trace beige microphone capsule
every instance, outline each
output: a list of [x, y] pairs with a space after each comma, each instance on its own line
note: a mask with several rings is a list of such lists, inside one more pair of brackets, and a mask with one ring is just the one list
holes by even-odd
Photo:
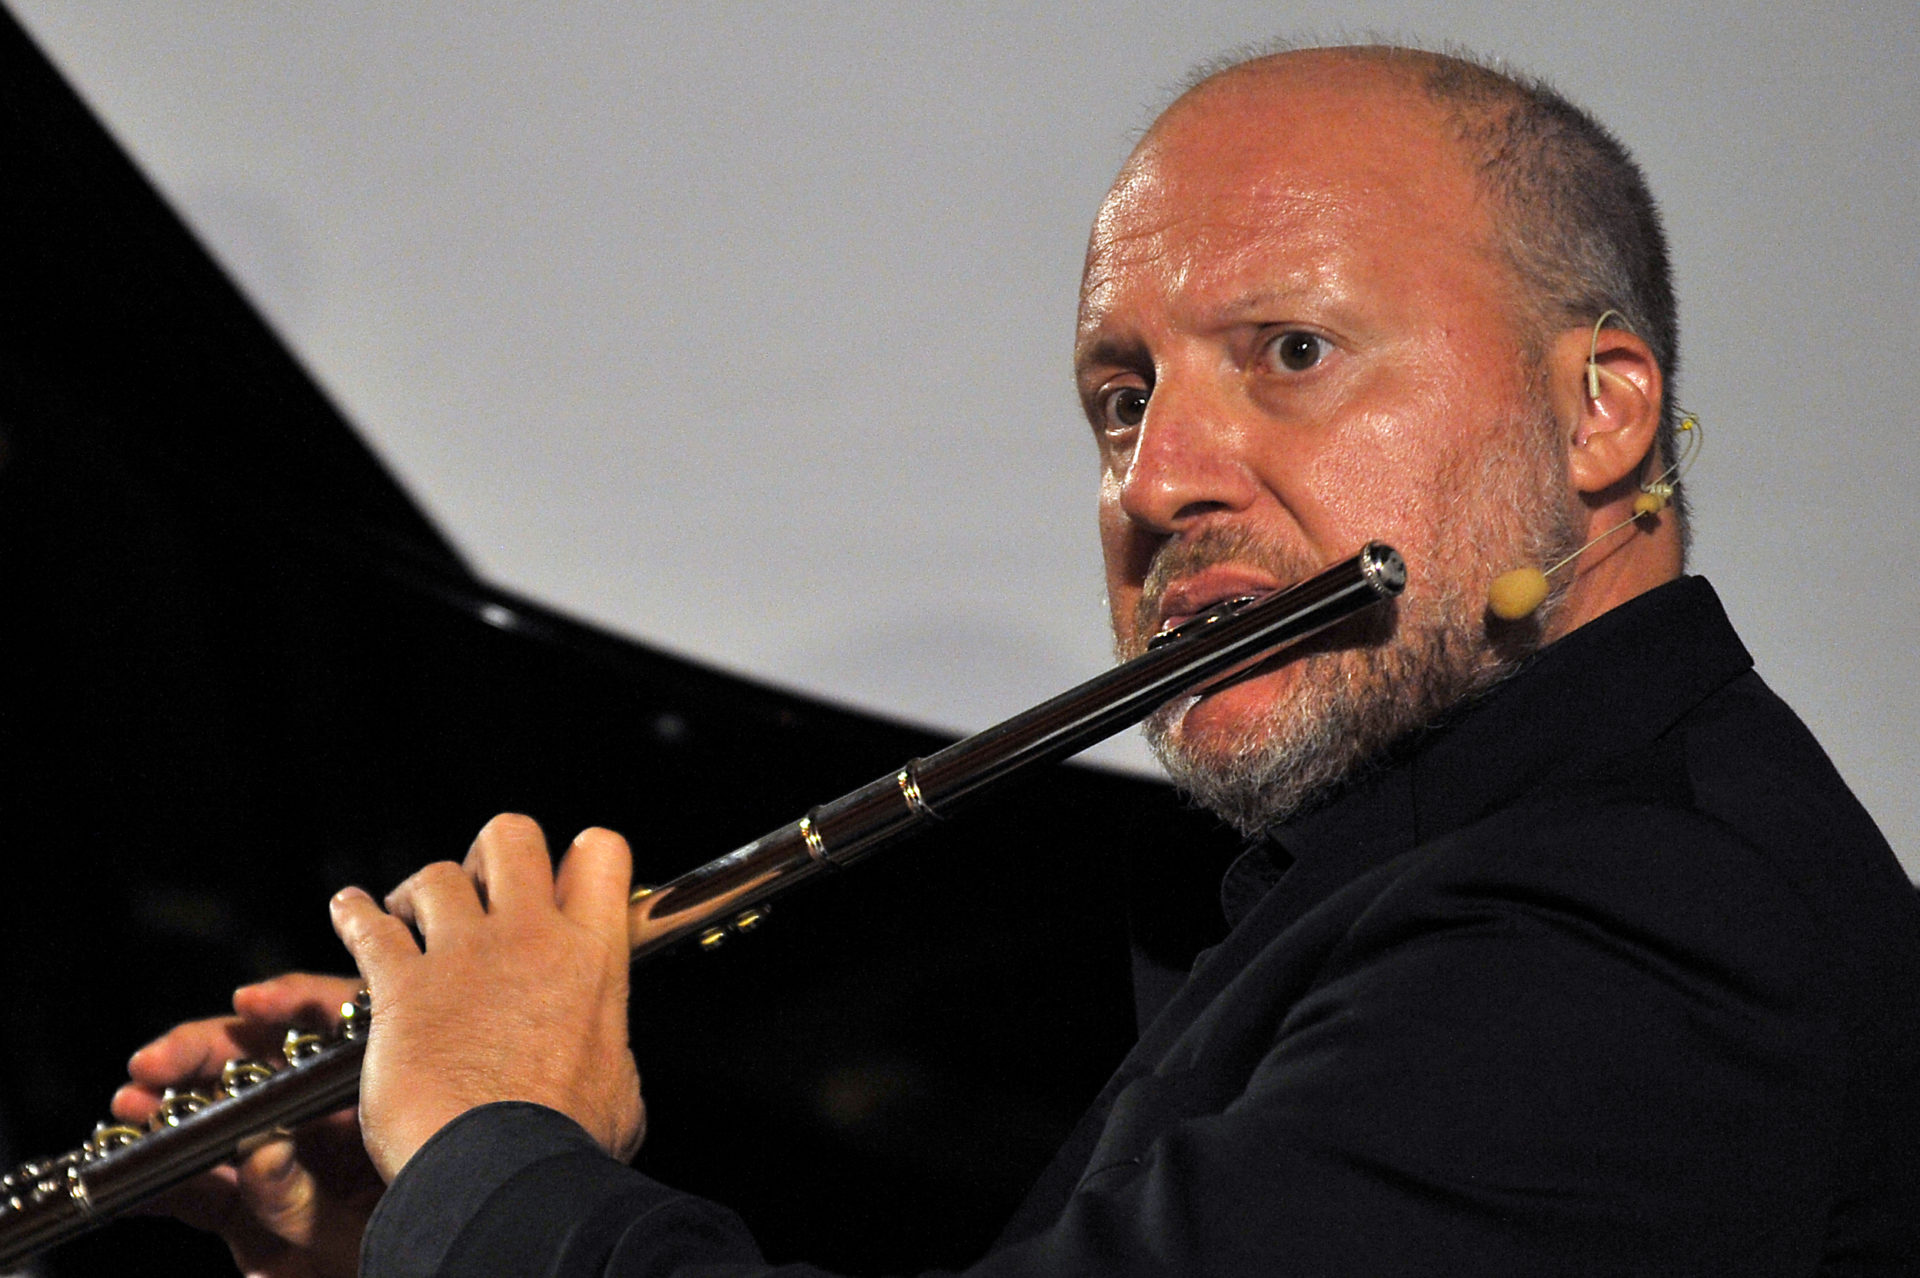
[[1488, 606], [1493, 615], [1502, 620], [1512, 622], [1524, 619], [1538, 609], [1547, 596], [1548, 584], [1545, 572], [1536, 567], [1524, 567], [1507, 571], [1494, 578], [1488, 590]]

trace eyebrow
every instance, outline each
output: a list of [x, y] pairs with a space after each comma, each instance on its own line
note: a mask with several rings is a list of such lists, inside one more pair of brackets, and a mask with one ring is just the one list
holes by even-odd
[[[1229, 326], [1265, 312], [1288, 310], [1308, 301], [1324, 304], [1326, 300], [1308, 283], [1276, 287], [1261, 287], [1231, 298], [1197, 316], [1199, 329], [1208, 329]], [[1088, 367], [1111, 366], [1129, 366], [1148, 361], [1150, 354], [1145, 343], [1136, 337], [1107, 334], [1095, 337], [1075, 349], [1074, 364], [1077, 375]]]
[[1242, 294], [1227, 301], [1202, 315], [1203, 325], [1208, 327], [1236, 322], [1250, 314], [1291, 308], [1305, 301], [1324, 301], [1309, 284], [1297, 284], [1277, 288], [1267, 287]]
[[1074, 356], [1076, 379], [1090, 367], [1131, 366], [1147, 361], [1148, 354], [1145, 344], [1136, 338], [1105, 334], [1083, 345], [1077, 345]]

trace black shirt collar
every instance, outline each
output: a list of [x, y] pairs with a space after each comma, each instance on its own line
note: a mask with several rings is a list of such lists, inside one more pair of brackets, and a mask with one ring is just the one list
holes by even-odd
[[1688, 576], [1647, 592], [1578, 628], [1532, 657], [1517, 674], [1421, 738], [1399, 757], [1370, 771], [1325, 803], [1266, 832], [1229, 870], [1222, 884], [1222, 904], [1230, 925], [1237, 925], [1282, 877], [1311, 877], [1317, 898], [1369, 868], [1504, 807], [1529, 790], [1655, 739], [1702, 698], [1752, 665], [1706, 580]]

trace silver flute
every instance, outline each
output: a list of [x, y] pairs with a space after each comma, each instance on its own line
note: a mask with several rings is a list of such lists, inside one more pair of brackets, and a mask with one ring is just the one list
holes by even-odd
[[[657, 887], [635, 887], [630, 898], [627, 927], [634, 961], [685, 941], [707, 950], [758, 925], [772, 897], [821, 872], [846, 867], [1027, 769], [1060, 760], [1140, 720], [1175, 697], [1195, 695], [1242, 675], [1276, 654], [1404, 590], [1407, 570], [1397, 551], [1378, 542], [1281, 592], [1231, 599], [1154, 638], [1144, 652], [1085, 683], [808, 812], [798, 820]], [[24, 1164], [0, 1179], [0, 1270], [9, 1269], [212, 1167], [240, 1156], [277, 1133], [350, 1104], [356, 1096], [371, 1016], [365, 992], [342, 1008], [340, 1025], [328, 1036], [289, 1031], [280, 1065], [234, 1060], [200, 1090], [168, 1090], [147, 1127], [102, 1124], [85, 1144], [60, 1156]]]

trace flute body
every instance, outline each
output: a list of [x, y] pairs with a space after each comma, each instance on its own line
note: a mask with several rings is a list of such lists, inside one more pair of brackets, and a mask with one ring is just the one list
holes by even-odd
[[[1359, 553], [1290, 588], [1263, 597], [1228, 601], [1156, 639], [1147, 652], [1012, 718], [902, 767], [662, 886], [635, 888], [628, 909], [629, 939], [635, 961], [686, 940], [708, 949], [756, 925], [770, 898], [823, 872], [848, 866], [1023, 771], [1066, 757], [1142, 719], [1167, 701], [1223, 683], [1320, 631], [1400, 593], [1407, 579], [1403, 561], [1391, 547], [1372, 542]], [[104, 1124], [82, 1147], [51, 1159], [27, 1163], [0, 1179], [0, 1269], [11, 1268], [285, 1129], [350, 1104], [356, 1093], [370, 1015], [364, 997], [343, 1007], [341, 1030], [331, 1039], [289, 1032], [283, 1067], [231, 1061], [216, 1087], [167, 1095], [149, 1130]]]

